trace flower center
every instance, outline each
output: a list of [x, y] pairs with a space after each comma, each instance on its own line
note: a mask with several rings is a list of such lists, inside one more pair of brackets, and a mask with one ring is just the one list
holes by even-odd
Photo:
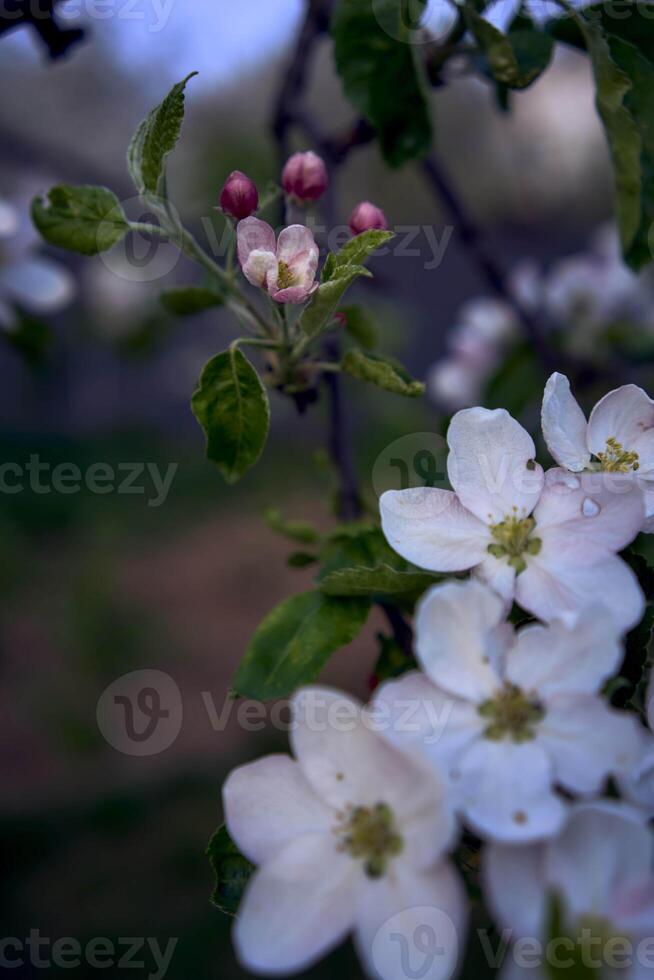
[[524, 571], [527, 565], [525, 555], [535, 556], [541, 551], [542, 543], [540, 538], [532, 536], [536, 526], [535, 520], [530, 517], [520, 518], [515, 514], [507, 516], [503, 522], [491, 526], [490, 530], [494, 541], [487, 548], [488, 552], [498, 559], [506, 558], [508, 562], [519, 574]]
[[350, 808], [346, 814], [341, 816], [339, 824], [335, 830], [339, 837], [338, 850], [348, 852], [354, 858], [363, 860], [365, 873], [372, 878], [379, 878], [385, 873], [389, 859], [400, 853], [403, 848], [403, 840], [397, 831], [394, 816], [390, 807], [384, 803], [379, 803], [372, 807], [362, 807]]
[[597, 454], [603, 471], [612, 472], [620, 472], [625, 473], [631, 470], [637, 471], [640, 465], [638, 453], [625, 450], [621, 444], [614, 437], [607, 439], [605, 452]]
[[296, 277], [295, 275], [286, 262], [280, 260], [278, 263], [278, 286], [279, 290], [288, 288], [292, 286], [296, 283]]
[[545, 710], [538, 701], [529, 699], [519, 687], [507, 683], [497, 694], [495, 698], [483, 702], [478, 709], [479, 714], [489, 722], [483, 734], [487, 739], [498, 741], [508, 738], [517, 743], [529, 741], [535, 738], [535, 725], [545, 717]]

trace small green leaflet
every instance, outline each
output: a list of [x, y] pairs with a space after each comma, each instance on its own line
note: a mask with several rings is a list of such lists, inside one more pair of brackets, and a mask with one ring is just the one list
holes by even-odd
[[207, 457], [217, 464], [227, 482], [234, 483], [257, 461], [264, 448], [269, 428], [269, 404], [266, 392], [255, 370], [239, 349], [233, 346], [209, 360], [202, 373], [199, 386], [192, 398], [192, 409], [207, 437]]
[[355, 349], [346, 352], [342, 362], [342, 370], [356, 378], [375, 385], [393, 393], [411, 397], [420, 397], [424, 392], [424, 384], [412, 378], [399, 363], [389, 358], [383, 358], [379, 355]]
[[429, 151], [432, 141], [432, 129], [424, 79], [419, 59], [421, 45], [413, 43], [413, 34], [420, 29], [420, 20], [426, 6], [425, 0], [349, 0], [337, 0], [331, 24], [337, 70], [342, 80], [345, 92], [351, 103], [376, 128], [382, 153], [387, 163], [394, 167], [425, 155]]
[[104, 187], [86, 186], [74, 186], [61, 184], [51, 188], [45, 200], [40, 197], [33, 199], [31, 213], [33, 222], [45, 241], [52, 245], [88, 256], [96, 255], [109, 249], [122, 240], [129, 230], [129, 224], [118, 199], [114, 193]]
[[368, 310], [356, 305], [349, 305], [338, 310], [345, 318], [345, 329], [352, 339], [363, 348], [370, 350], [376, 347], [378, 342], [378, 333], [376, 325]]
[[511, 31], [506, 35], [477, 12], [473, 4], [468, 2], [465, 11], [466, 20], [471, 31], [486, 55], [494, 78], [499, 83], [515, 89], [524, 89], [533, 83], [550, 64], [554, 46], [552, 38], [548, 35], [528, 26]]
[[337, 278], [339, 274], [338, 270], [344, 267], [356, 265], [361, 265], [379, 248], [394, 237], [394, 233], [387, 230], [371, 229], [351, 238], [333, 257], [335, 263], [329, 273], [329, 278]]
[[163, 101], [143, 120], [130, 144], [127, 155], [129, 172], [140, 195], [145, 196], [164, 197], [165, 185], [165, 159], [175, 147], [180, 136], [185, 106], [185, 89], [188, 81], [199, 73], [193, 71], [184, 79], [175, 85]]
[[320, 535], [317, 529], [309, 522], [297, 520], [285, 520], [281, 512], [278, 508], [270, 507], [265, 510], [263, 515], [264, 519], [270, 528], [277, 533], [286, 537], [300, 544], [312, 544], [317, 543], [320, 539]]
[[189, 286], [172, 287], [165, 290], [161, 296], [161, 303], [166, 310], [174, 315], [181, 316], [193, 315], [213, 307], [220, 306], [224, 303], [224, 297], [215, 291], [204, 287], [191, 285]]
[[215, 876], [215, 886], [211, 896], [211, 901], [221, 912], [235, 916], [245, 887], [255, 867], [241, 853], [231, 839], [224, 824], [214, 834], [210, 840], [206, 852]]
[[409, 572], [399, 571], [386, 564], [380, 564], [374, 567], [351, 567], [333, 571], [322, 578], [320, 582], [320, 588], [325, 594], [336, 596], [356, 596], [397, 595], [421, 592], [438, 581], [437, 577], [419, 571]]
[[362, 598], [336, 599], [314, 590], [287, 599], [271, 611], [260, 624], [255, 633], [235, 676], [233, 688], [237, 694], [260, 700], [272, 699], [287, 696], [300, 686], [314, 681], [333, 653], [351, 642], [363, 627], [370, 608], [370, 601]]

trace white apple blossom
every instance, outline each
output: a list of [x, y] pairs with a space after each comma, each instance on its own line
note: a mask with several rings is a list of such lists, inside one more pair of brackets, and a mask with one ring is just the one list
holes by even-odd
[[431, 915], [446, 923], [447, 936], [439, 935], [440, 952], [425, 975], [430, 980], [447, 980], [456, 968], [458, 939], [463, 934], [465, 902], [461, 882], [444, 855], [452, 842], [455, 822], [442, 785], [420, 759], [412, 762], [374, 730], [374, 721], [358, 703], [344, 695], [326, 689], [306, 688], [294, 695], [291, 741], [295, 757], [272, 755], [233, 771], [225, 785], [223, 795], [227, 829], [239, 848], [258, 867], [245, 892], [234, 930], [235, 946], [243, 966], [257, 973], [283, 975], [303, 970], [352, 933], [367, 975], [384, 980], [404, 980], [399, 950], [394, 955], [383, 927], [392, 919], [393, 931], [410, 941], [414, 931]]
[[[484, 892], [498, 926], [510, 930], [512, 942], [529, 939], [530, 961], [521, 962], [515, 945], [507, 951], [503, 977], [542, 979], [564, 970], [572, 976], [590, 975], [600, 978], [620, 976], [627, 980], [651, 977], [654, 966], [654, 910], [653, 837], [641, 814], [624, 803], [604, 801], [575, 805], [560, 836], [546, 843], [516, 847], [493, 844], [486, 848], [483, 863]], [[552, 904], [556, 901], [560, 910], [560, 928], [553, 930]], [[536, 963], [534, 954], [543, 960]]]
[[273, 300], [280, 303], [301, 303], [308, 299], [318, 287], [315, 277], [319, 259], [319, 250], [311, 230], [300, 224], [290, 225], [282, 230], [277, 240], [271, 225], [255, 217], [248, 217], [237, 224], [237, 248], [239, 261], [244, 275], [251, 284], [266, 290]]
[[630, 474], [639, 484], [644, 494], [645, 512], [643, 530], [654, 531], [654, 401], [640, 388], [634, 384], [625, 385], [608, 393], [594, 407], [588, 421], [571, 391], [568, 379], [560, 373], [554, 373], [547, 382], [542, 405], [542, 422], [543, 434], [551, 455], [563, 467], [572, 472], [579, 473], [586, 470]]
[[506, 411], [475, 408], [456, 413], [448, 430], [448, 476], [454, 491], [428, 487], [385, 492], [380, 499], [382, 526], [388, 542], [401, 556], [422, 568], [437, 572], [457, 572], [471, 569], [508, 601], [513, 599], [544, 622], [587, 607], [600, 597], [619, 627], [627, 631], [641, 619], [645, 600], [635, 575], [616, 553], [633, 541], [644, 521], [644, 502], [639, 487], [619, 473], [572, 474], [557, 468], [546, 473], [534, 462], [535, 448], [532, 438]]
[[419, 603], [415, 623], [417, 660], [425, 673], [412, 672], [381, 686], [374, 699], [390, 718], [389, 735], [395, 743], [423, 755], [449, 776], [457, 807], [480, 835], [503, 842], [535, 840], [557, 833], [565, 818], [565, 805], [553, 788], [559, 784], [572, 793], [584, 795], [599, 793], [608, 775], [631, 768], [641, 747], [634, 715], [610, 708], [598, 693], [606, 679], [616, 674], [624, 654], [613, 621], [600, 607], [549, 626], [529, 625], [515, 633], [505, 621], [506, 607], [500, 597], [482, 583], [471, 580], [434, 586]]
[[631, 802], [645, 810], [650, 817], [654, 817], [654, 680], [650, 679], [645, 700], [646, 715], [649, 729], [642, 729], [642, 747], [638, 760], [632, 769], [623, 775], [619, 781], [622, 795]]

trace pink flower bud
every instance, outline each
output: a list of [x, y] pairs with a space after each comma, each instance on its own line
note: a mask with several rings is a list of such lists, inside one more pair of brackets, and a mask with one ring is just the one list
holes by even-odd
[[352, 213], [349, 220], [349, 226], [352, 233], [355, 236], [369, 230], [387, 230], [388, 226], [384, 212], [379, 208], [370, 202], [365, 202], [359, 203]]
[[326, 166], [321, 157], [311, 151], [294, 153], [289, 159], [282, 172], [282, 185], [286, 193], [303, 202], [318, 200], [326, 190], [329, 181]]
[[237, 220], [242, 220], [252, 215], [257, 209], [259, 200], [257, 188], [253, 181], [243, 173], [239, 171], [234, 171], [228, 177], [222, 189], [220, 197], [220, 205], [224, 213]]

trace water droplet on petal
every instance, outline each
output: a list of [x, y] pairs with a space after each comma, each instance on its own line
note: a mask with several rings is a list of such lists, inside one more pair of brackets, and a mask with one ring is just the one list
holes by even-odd
[[582, 512], [585, 517], [594, 517], [598, 516], [601, 510], [600, 506], [596, 501], [589, 497], [587, 497], [583, 500], [582, 507]]

